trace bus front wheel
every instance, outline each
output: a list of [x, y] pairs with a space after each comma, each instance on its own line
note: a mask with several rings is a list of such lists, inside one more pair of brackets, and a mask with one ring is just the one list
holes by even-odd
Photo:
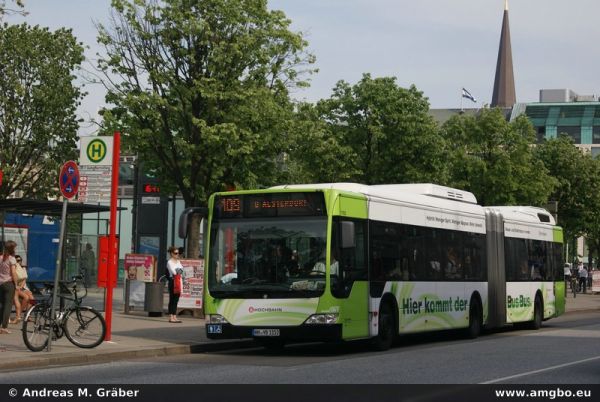
[[372, 339], [372, 345], [375, 350], [382, 351], [390, 349], [395, 338], [396, 332], [394, 310], [389, 302], [383, 302], [380, 307], [378, 315], [378, 335]]

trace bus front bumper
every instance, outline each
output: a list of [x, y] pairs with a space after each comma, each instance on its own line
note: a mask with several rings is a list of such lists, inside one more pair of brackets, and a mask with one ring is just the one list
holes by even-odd
[[342, 324], [316, 325], [284, 326], [271, 326], [267, 327], [263, 326], [236, 326], [229, 324], [210, 324], [206, 323], [206, 334], [209, 339], [241, 339], [245, 338], [264, 339], [280, 339], [294, 341], [336, 341], [342, 339]]

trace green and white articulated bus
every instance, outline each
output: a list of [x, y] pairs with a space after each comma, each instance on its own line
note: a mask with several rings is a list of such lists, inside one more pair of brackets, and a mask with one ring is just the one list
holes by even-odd
[[[518, 206], [480, 207], [472, 193], [432, 184], [366, 185], [349, 183], [280, 186], [267, 189], [218, 193], [210, 196], [205, 226], [205, 279], [204, 300], [207, 336], [212, 339], [254, 338], [267, 346], [281, 346], [287, 342], [371, 339], [376, 349], [389, 349], [396, 335], [448, 329], [464, 329], [466, 336], [477, 337], [483, 327], [492, 328], [511, 324], [538, 329], [543, 321], [564, 313], [565, 297], [562, 262], [563, 235], [552, 216], [544, 209]], [[191, 209], [183, 212], [181, 223], [185, 226]]]

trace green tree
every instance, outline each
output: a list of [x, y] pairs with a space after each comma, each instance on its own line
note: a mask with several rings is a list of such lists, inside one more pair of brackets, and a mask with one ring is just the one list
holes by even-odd
[[443, 134], [450, 145], [450, 153], [451, 185], [473, 192], [481, 205], [527, 205], [544, 206], [556, 183], [540, 160], [534, 158], [532, 146], [536, 138], [533, 127], [526, 116], [519, 116], [514, 122], [508, 122], [500, 109], [482, 109], [478, 115], [457, 115], [448, 120], [442, 127]]
[[[115, 106], [104, 113], [104, 129], [109, 132], [118, 129], [123, 133], [124, 144], [157, 172], [162, 188], [170, 192], [180, 191], [187, 206], [204, 205], [210, 193], [231, 187], [252, 187], [268, 185], [278, 181], [285, 173], [281, 168], [282, 155], [289, 147], [289, 125], [292, 120], [293, 106], [289, 100], [289, 89], [307, 84], [301, 78], [302, 72], [315, 60], [303, 50], [307, 45], [301, 34], [289, 30], [290, 20], [280, 11], [267, 10], [267, 0], [112, 0], [113, 19], [111, 28], [99, 27], [99, 42], [105, 46], [106, 57], [100, 61], [100, 68], [105, 72], [108, 89], [107, 102]], [[192, 233], [196, 233], [197, 221], [192, 221]], [[192, 237], [189, 244], [197, 244]]]
[[[362, 79], [354, 87], [343, 81], [338, 82], [330, 98], [317, 103], [316, 110], [324, 125], [319, 125], [317, 130], [310, 132], [308, 142], [316, 144], [302, 156], [304, 162], [310, 164], [305, 170], [315, 169], [321, 172], [318, 177], [333, 180], [351, 180], [368, 184], [416, 182], [430, 181], [440, 183], [445, 182], [444, 143], [438, 132], [436, 124], [428, 113], [429, 107], [427, 99], [413, 85], [408, 89], [399, 87], [394, 77], [372, 78], [370, 74], [364, 74]], [[328, 165], [335, 174], [327, 175]]]
[[598, 162], [594, 161], [589, 154], [584, 154], [573, 144], [573, 140], [568, 135], [561, 135], [557, 138], [549, 140], [539, 145], [535, 150], [536, 158], [542, 161], [550, 173], [557, 181], [557, 185], [551, 195], [551, 199], [558, 201], [558, 216], [559, 224], [564, 228], [567, 239], [571, 240], [595, 230], [590, 226], [597, 222], [595, 215], [598, 210], [597, 196], [599, 189], [598, 183], [599, 175], [597, 166]]
[[19, 189], [25, 197], [43, 197], [57, 194], [57, 178], [60, 164], [77, 156], [76, 147], [78, 124], [76, 109], [82, 96], [81, 89], [74, 84], [74, 74], [84, 59], [82, 45], [76, 41], [70, 30], [60, 29], [54, 32], [37, 26], [4, 24], [0, 29], [0, 101], [0, 168], [4, 173], [3, 183], [0, 187], [0, 198], [5, 198]]
[[291, 128], [291, 142], [287, 164], [289, 175], [288, 181], [292, 183], [316, 183], [339, 182], [353, 180], [361, 173], [352, 162], [350, 155], [354, 155], [354, 150], [350, 147], [341, 143], [335, 131], [336, 127], [331, 125], [324, 121], [317, 107], [313, 104], [304, 103], [298, 105], [295, 121]]
[[598, 267], [598, 258], [600, 258], [600, 170], [600, 160], [588, 158], [589, 166], [588, 187], [586, 191], [585, 203], [586, 201], [585, 212], [586, 216], [584, 220], [586, 241], [588, 246], [590, 260], [589, 261], [592, 265], [592, 259], [596, 257], [596, 262], [595, 266]]

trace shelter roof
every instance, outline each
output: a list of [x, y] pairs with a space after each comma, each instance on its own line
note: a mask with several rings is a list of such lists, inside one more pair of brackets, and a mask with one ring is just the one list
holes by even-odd
[[[55, 216], [62, 215], [63, 201], [34, 200], [30, 199], [17, 198], [15, 199], [8, 199], [0, 200], [0, 211], [24, 214]], [[67, 208], [67, 214], [79, 214], [105, 212], [111, 211], [109, 206], [90, 204], [86, 204], [75, 202], [69, 202]], [[127, 208], [121, 207], [117, 209], [123, 210]]]

